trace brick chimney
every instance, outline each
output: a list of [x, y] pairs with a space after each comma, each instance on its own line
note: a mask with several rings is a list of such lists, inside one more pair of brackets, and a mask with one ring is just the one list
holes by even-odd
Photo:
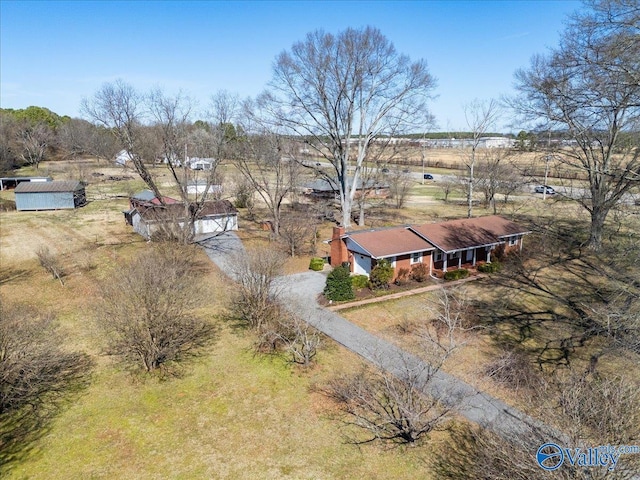
[[333, 232], [331, 242], [331, 266], [333, 267], [340, 266], [344, 262], [348, 262], [348, 253], [344, 239], [340, 238], [345, 234], [345, 227], [333, 227]]

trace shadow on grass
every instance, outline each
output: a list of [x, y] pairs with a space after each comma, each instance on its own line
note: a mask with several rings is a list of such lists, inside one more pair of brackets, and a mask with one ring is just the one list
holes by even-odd
[[[60, 371], [56, 383], [45, 385], [25, 402], [18, 405], [2, 405], [0, 412], [0, 476], [8, 473], [15, 465], [37, 453], [37, 442], [50, 431], [51, 426], [56, 417], [66, 408], [74, 402], [90, 386], [93, 361], [85, 354], [69, 354], [69, 364]], [[3, 388], [3, 394], [8, 392]]]
[[629, 268], [629, 256], [616, 254], [615, 249], [605, 249], [597, 254], [583, 246], [587, 237], [586, 224], [576, 221], [560, 221], [556, 219], [545, 224], [538, 224], [529, 219], [520, 221], [531, 228], [533, 234], [523, 254], [506, 258], [503, 271], [490, 277], [495, 289], [486, 298], [477, 300], [474, 305], [478, 322], [487, 328], [497, 345], [505, 349], [517, 348], [527, 352], [541, 366], [557, 367], [569, 365], [576, 357], [590, 355], [593, 368], [599, 357], [614, 349], [621, 348], [640, 353], [640, 326], [621, 321], [630, 309], [640, 309], [640, 283], [634, 270]]
[[0, 269], [0, 285], [6, 283], [10, 282], [14, 280], [26, 276], [32, 272], [30, 270], [24, 269], [14, 266], [4, 267]]

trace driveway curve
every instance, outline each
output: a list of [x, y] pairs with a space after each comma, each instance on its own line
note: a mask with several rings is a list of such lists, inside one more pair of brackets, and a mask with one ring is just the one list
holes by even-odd
[[[324, 334], [376, 366], [400, 378], [410, 371], [422, 377], [425, 393], [433, 396], [448, 406], [453, 408], [467, 419], [482, 426], [487, 427], [507, 438], [514, 436], [530, 440], [533, 448], [539, 446], [540, 441], [563, 441], [563, 436], [542, 423], [497, 399], [476, 389], [458, 378], [439, 370], [435, 371], [428, 363], [393, 344], [357, 326], [334, 312], [320, 306], [317, 302], [317, 295], [323, 291], [327, 273], [310, 271], [281, 277], [277, 282], [286, 307]], [[243, 249], [240, 239], [231, 231], [202, 243], [210, 259], [229, 275], [230, 256]]]

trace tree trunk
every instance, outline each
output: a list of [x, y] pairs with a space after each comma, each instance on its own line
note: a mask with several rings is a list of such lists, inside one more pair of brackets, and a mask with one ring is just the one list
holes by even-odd
[[595, 251], [599, 251], [602, 246], [602, 239], [605, 221], [608, 212], [609, 211], [601, 208], [594, 208], [591, 212], [591, 217], [590, 236], [588, 246]]
[[352, 202], [347, 193], [342, 203], [342, 226], [346, 228], [350, 228], [351, 224]]
[[469, 183], [468, 190], [468, 218], [472, 218], [473, 198], [473, 190], [474, 174], [475, 152], [475, 148], [473, 146], [471, 163], [469, 167], [470, 173]]

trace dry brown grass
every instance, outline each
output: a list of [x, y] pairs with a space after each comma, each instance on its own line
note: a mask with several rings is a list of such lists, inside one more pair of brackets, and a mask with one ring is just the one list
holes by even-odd
[[[89, 389], [63, 412], [29, 456], [16, 464], [8, 478], [54, 479], [115, 478], [145, 479], [158, 478], [302, 478], [325, 479], [428, 478], [422, 451], [386, 450], [375, 445], [361, 450], [343, 443], [338, 425], [327, 416], [332, 405], [313, 388], [338, 371], [359, 366], [360, 359], [329, 342], [318, 356], [318, 365], [309, 370], [294, 369], [282, 357], [256, 356], [252, 350], [253, 339], [243, 331], [234, 330], [223, 320], [232, 286], [200, 251], [201, 269], [209, 300], [200, 311], [220, 326], [219, 338], [205, 355], [187, 364], [181, 377], [165, 381], [152, 377], [131, 376], [103, 352], [105, 345], [92, 320], [101, 281], [121, 263], [151, 247], [124, 224], [122, 213], [126, 186], [120, 181], [99, 183], [106, 194], [78, 211], [0, 213], [0, 295], [5, 299], [26, 303], [53, 313], [66, 341], [65, 348], [87, 351], [97, 363]], [[68, 273], [63, 286], [40, 268], [33, 252], [43, 243], [59, 255]], [[308, 258], [292, 260], [292, 270], [308, 268]], [[269, 241], [257, 235], [249, 243]], [[88, 187], [89, 195], [97, 187], [93, 184]]]

